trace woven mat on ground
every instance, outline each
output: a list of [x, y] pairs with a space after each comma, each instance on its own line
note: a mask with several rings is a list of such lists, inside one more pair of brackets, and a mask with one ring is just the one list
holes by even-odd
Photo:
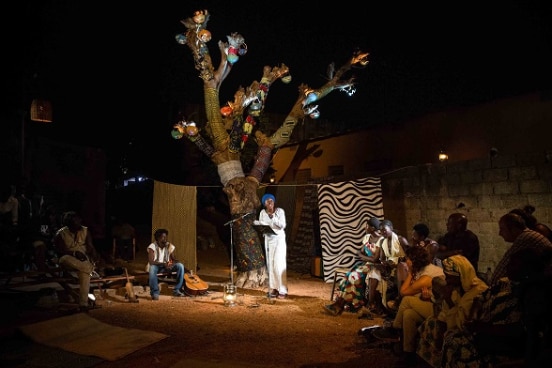
[[83, 355], [96, 356], [109, 361], [114, 361], [138, 350], [168, 337], [167, 335], [152, 331], [124, 328], [110, 325], [99, 321], [84, 313], [75, 314], [19, 327], [22, 332], [34, 341], [48, 346], [62, 349]]
[[104, 361], [98, 357], [82, 355], [56, 348], [50, 347], [36, 343], [28, 337], [19, 333], [12, 336], [3, 337], [0, 341], [0, 367], [21, 368], [90, 368]]

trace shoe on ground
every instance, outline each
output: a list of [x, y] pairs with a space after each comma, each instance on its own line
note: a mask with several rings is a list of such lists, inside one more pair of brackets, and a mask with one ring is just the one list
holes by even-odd
[[369, 308], [365, 307], [362, 307], [358, 313], [358, 319], [369, 319], [369, 320], [373, 319], [372, 313], [371, 313]]
[[391, 342], [399, 342], [401, 338], [402, 331], [398, 329], [391, 327], [390, 328], [386, 328], [380, 329], [373, 331], [372, 335], [377, 338], [381, 340], [385, 340]]
[[153, 295], [151, 296], [152, 300], [153, 301], [158, 301], [159, 299], [159, 295]]
[[173, 296], [176, 297], [184, 297], [187, 295], [178, 290], [174, 290], [173, 292]]
[[358, 330], [358, 335], [361, 336], [365, 336], [369, 335], [371, 336], [374, 331], [378, 329], [382, 329], [384, 327], [381, 325], [377, 324], [375, 325], [374, 325], [363, 327], [362, 328]]
[[338, 307], [334, 304], [324, 305], [324, 310], [328, 313], [333, 316], [337, 316], [341, 314], [343, 311], [343, 309]]
[[281, 294], [279, 293], [277, 297], [279, 299], [285, 299], [287, 296], [287, 294]]
[[374, 326], [369, 326], [361, 328], [358, 332], [358, 336], [363, 336], [368, 344], [370, 346], [374, 345], [374, 347], [378, 344], [382, 342], [382, 340], [376, 338], [373, 334], [374, 331], [379, 330], [383, 328], [381, 325], [372, 325]]
[[384, 318], [387, 316], [387, 312], [382, 308], [381, 307], [377, 307], [369, 310], [373, 318], [374, 317]]
[[272, 298], [278, 297], [279, 293], [276, 289], [273, 289], [272, 291], [268, 293], [268, 296]]

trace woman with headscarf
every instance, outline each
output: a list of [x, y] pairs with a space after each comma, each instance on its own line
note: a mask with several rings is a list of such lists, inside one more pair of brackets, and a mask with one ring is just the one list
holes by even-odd
[[351, 270], [346, 274], [344, 279], [340, 282], [339, 289], [339, 295], [333, 303], [324, 306], [325, 311], [330, 314], [336, 316], [341, 314], [346, 307], [351, 312], [355, 312], [361, 309], [365, 305], [366, 283], [366, 278], [368, 273], [371, 268], [380, 257], [380, 249], [376, 247], [376, 244], [382, 237], [379, 230], [380, 224], [379, 219], [372, 217], [367, 221], [365, 234], [362, 240], [362, 244], [358, 254], [359, 261], [354, 264]]
[[435, 278], [432, 283], [434, 307], [434, 315], [427, 318], [419, 327], [420, 341], [417, 347], [417, 354], [434, 367], [440, 367], [441, 365], [443, 339], [446, 331], [463, 330], [465, 322], [471, 319], [470, 313], [475, 299], [488, 289], [487, 284], [477, 277], [476, 271], [468, 259], [460, 254], [446, 258], [442, 262], [443, 268], [446, 278], [446, 282]]
[[550, 322], [548, 305], [546, 299], [549, 295], [551, 258], [549, 249], [525, 248], [512, 254], [507, 265], [506, 277], [502, 277], [479, 296], [473, 304], [472, 320], [464, 324], [464, 328], [450, 330], [444, 333], [441, 366], [447, 368], [494, 367], [504, 363], [516, 362], [514, 366], [535, 367], [544, 367], [551, 366], [549, 349], [550, 343]]
[[268, 193], [262, 196], [261, 202], [264, 207], [261, 211], [259, 217], [260, 224], [269, 226], [275, 234], [264, 234], [264, 238], [269, 284], [269, 297], [277, 297], [281, 299], [286, 298], [288, 293], [287, 280], [287, 247], [285, 230], [286, 226], [286, 222], [285, 211], [281, 208], [275, 206], [275, 195]]

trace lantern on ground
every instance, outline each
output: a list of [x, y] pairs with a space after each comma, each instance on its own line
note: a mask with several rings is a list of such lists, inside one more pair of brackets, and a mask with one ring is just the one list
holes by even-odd
[[237, 297], [237, 289], [235, 285], [231, 283], [228, 283], [224, 285], [224, 291], [223, 295], [224, 305], [227, 306], [231, 307], [236, 305]]

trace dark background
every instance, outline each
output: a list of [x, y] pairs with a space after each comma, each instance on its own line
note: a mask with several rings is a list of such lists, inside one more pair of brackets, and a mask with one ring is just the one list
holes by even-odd
[[243, 34], [249, 50], [236, 64], [221, 89], [221, 103], [231, 100], [236, 89], [261, 78], [263, 66], [284, 63], [290, 67], [293, 82], [273, 84], [265, 111], [287, 114], [296, 99], [298, 83], [306, 83], [315, 88], [324, 84], [327, 65], [334, 60], [339, 66], [357, 49], [370, 52], [370, 64], [358, 72], [357, 91], [352, 97], [336, 91], [320, 102], [321, 118], [341, 121], [355, 128], [393, 123], [434, 111], [478, 104], [498, 98], [551, 90], [552, 40], [550, 14], [543, 1], [529, 0], [426, 2], [340, 2], [324, 6], [319, 2], [280, 1], [276, 2], [168, 1], [151, 2], [63, 1], [16, 1], [4, 15], [2, 30], [4, 96], [1, 119], [16, 124], [34, 96], [42, 96], [53, 100], [55, 123], [30, 127], [28, 131], [76, 144], [104, 148], [113, 161], [131, 153], [140, 157], [132, 161], [147, 172], [173, 169], [185, 143], [171, 139], [170, 132], [184, 104], [202, 104], [203, 89], [188, 48], [176, 43], [175, 35], [186, 31], [180, 20], [192, 16], [195, 10], [208, 9], [212, 15], [207, 27], [214, 36], [208, 45], [217, 66], [219, 58], [216, 42], [232, 32]]

